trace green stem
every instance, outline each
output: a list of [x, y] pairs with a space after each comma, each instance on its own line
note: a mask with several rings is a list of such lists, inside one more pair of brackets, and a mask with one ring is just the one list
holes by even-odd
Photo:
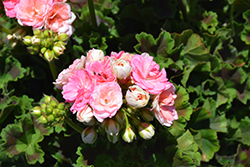
[[185, 7], [182, 1], [183, 0], [177, 0], [178, 2], [183, 15], [184, 22], [188, 23], [188, 21], [187, 12]]
[[74, 123], [71, 119], [66, 116], [65, 117], [65, 122], [76, 131], [80, 133], [84, 132], [83, 131], [83, 129]]
[[0, 31], [1, 31], [5, 32], [9, 34], [13, 34], [13, 32], [12, 31], [8, 29], [3, 27], [0, 25]]
[[57, 72], [56, 67], [54, 61], [55, 60], [53, 60], [49, 62], [50, 69], [54, 80], [56, 80], [57, 76]]
[[97, 27], [97, 24], [95, 12], [93, 0], [88, 0], [88, 5], [91, 19], [92, 23], [94, 27]]
[[129, 127], [130, 127], [130, 125], [128, 119], [126, 110], [123, 108], [122, 111], [124, 114], [124, 116], [126, 124], [126, 128]]
[[230, 13], [230, 25], [232, 30], [232, 34], [234, 32], [233, 19], [234, 8], [234, 4], [231, 4]]

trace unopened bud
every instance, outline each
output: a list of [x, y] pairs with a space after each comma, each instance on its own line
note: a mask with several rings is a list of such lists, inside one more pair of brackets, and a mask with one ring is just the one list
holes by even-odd
[[143, 108], [142, 113], [143, 114], [141, 114], [143, 119], [146, 121], [153, 121], [154, 117], [152, 111], [148, 108]]
[[32, 44], [31, 38], [33, 37], [29, 36], [26, 36], [23, 38], [23, 42], [25, 45], [29, 45], [28, 46]]
[[50, 37], [50, 34], [48, 29], [45, 29], [43, 32], [44, 37], [46, 38]]
[[44, 48], [41, 48], [40, 52], [43, 54], [46, 52], [47, 48], [43, 47]]
[[59, 45], [54, 45], [53, 50], [53, 51], [57, 57], [62, 54], [63, 54], [63, 52], [65, 48], [66, 47], [57, 46]]
[[147, 140], [152, 138], [153, 137], [155, 133], [153, 125], [145, 122], [143, 123], [142, 123], [138, 126], [139, 134], [141, 137]]
[[37, 120], [40, 121], [38, 122], [44, 124], [48, 123], [48, 121], [44, 116], [40, 116]]
[[64, 110], [65, 108], [65, 106], [63, 102], [62, 102], [58, 104], [57, 108], [61, 110]]
[[120, 136], [116, 135], [107, 135], [108, 140], [113, 143], [116, 143], [118, 141], [118, 137]]
[[83, 142], [88, 144], [92, 144], [96, 141], [97, 137], [97, 133], [94, 127], [90, 126], [86, 128], [82, 133], [82, 138]]
[[36, 106], [30, 110], [32, 110], [32, 116], [33, 114], [36, 118], [37, 117], [41, 116], [42, 112], [41, 111], [41, 107], [37, 106]]
[[52, 107], [56, 107], [58, 104], [58, 102], [53, 96], [52, 99], [50, 103]]
[[54, 52], [48, 49], [47, 51], [46, 49], [46, 52], [44, 54], [45, 59], [49, 62], [53, 60], [54, 56]]
[[36, 35], [40, 36], [41, 32], [39, 29], [33, 29], [33, 34]]
[[104, 123], [105, 125], [105, 130], [107, 134], [107, 135], [111, 135], [111, 136], [115, 135], [119, 135], [118, 134], [120, 130], [119, 124], [113, 119], [106, 119]]
[[58, 40], [63, 41], [63, 42], [67, 40], [69, 36], [65, 33], [61, 33], [57, 36]]
[[40, 45], [41, 41], [41, 39], [36, 36], [33, 36], [31, 39], [32, 45]]
[[122, 137], [124, 141], [128, 142], [129, 143], [133, 141], [133, 138], [134, 140], [136, 136], [134, 132], [131, 127], [132, 126], [130, 126], [126, 128], [124, 133]]
[[47, 119], [50, 123], [54, 123], [53, 122], [55, 119], [53, 115], [49, 115], [47, 118]]
[[46, 114], [51, 114], [53, 110], [53, 107], [51, 105], [47, 105], [46, 112]]
[[120, 124], [123, 124], [125, 117], [123, 112], [119, 110], [116, 114], [115, 116], [115, 120]]
[[47, 95], [44, 95], [44, 101], [47, 105], [48, 104], [51, 102], [52, 99], [53, 98]]

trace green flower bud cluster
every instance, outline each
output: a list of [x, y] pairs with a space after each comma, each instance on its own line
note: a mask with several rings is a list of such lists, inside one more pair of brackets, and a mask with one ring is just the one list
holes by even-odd
[[53, 60], [53, 59], [57, 59], [63, 52], [66, 48], [65, 45], [66, 45], [65, 41], [68, 39], [68, 35], [66, 33], [62, 33], [58, 34], [53, 32], [53, 30], [47, 30], [49, 29], [42, 30], [34, 29], [33, 32], [34, 35], [32, 36], [25, 36], [23, 39], [23, 43], [28, 46], [29, 47], [27, 47], [31, 55], [32, 54], [39, 54], [43, 57], [49, 62]]
[[53, 126], [54, 124], [62, 122], [64, 120], [65, 112], [65, 104], [61, 102], [60, 104], [54, 97], [50, 96], [44, 95], [44, 99], [43, 97], [41, 104], [40, 102], [40, 106], [35, 106], [32, 110], [31, 114], [36, 117], [40, 124], [41, 123], [50, 126], [52, 125]]

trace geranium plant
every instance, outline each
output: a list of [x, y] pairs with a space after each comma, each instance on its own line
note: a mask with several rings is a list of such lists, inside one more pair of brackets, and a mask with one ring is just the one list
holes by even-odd
[[133, 0], [20, 0], [3, 0], [0, 4], [0, 49], [0, 137], [0, 166], [94, 166], [98, 167], [129, 166], [249, 166], [250, 126], [250, 111], [249, 34], [250, 0], [196, 0], [192, 1], [178, 0]]

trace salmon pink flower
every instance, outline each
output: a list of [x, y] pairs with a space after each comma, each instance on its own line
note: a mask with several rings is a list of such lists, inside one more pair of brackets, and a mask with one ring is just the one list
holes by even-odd
[[134, 55], [131, 61], [131, 65], [133, 70], [131, 75], [134, 82], [143, 89], [147, 91], [151, 94], [158, 94], [163, 91], [166, 87], [168, 80], [166, 77], [166, 72], [164, 68], [163, 67], [161, 71], [159, 71], [160, 67], [157, 63], [153, 61], [153, 57], [144, 54], [143, 56], [141, 55]]
[[83, 69], [81, 70], [79, 70], [75, 71], [73, 75], [68, 79], [68, 83], [63, 86], [63, 90], [62, 95], [63, 93], [63, 97], [67, 102], [71, 102], [74, 103], [71, 108], [71, 110], [74, 114], [76, 111], [80, 111], [84, 109], [89, 101], [90, 101], [91, 96], [94, 86], [94, 82], [93, 84], [91, 75], [87, 70]]
[[176, 98], [177, 97], [175, 93], [174, 94], [175, 88], [171, 83], [169, 83], [166, 89], [162, 92], [154, 97], [153, 103], [152, 103], [154, 114], [158, 121], [163, 125], [168, 126], [168, 127], [172, 125], [173, 121], [178, 119], [178, 115], [176, 110], [174, 106], [174, 101]]
[[74, 63], [70, 65], [69, 68], [63, 70], [58, 76], [58, 77], [55, 82], [52, 83], [55, 84], [57, 89], [62, 89], [63, 85], [64, 85], [68, 82], [68, 78], [77, 70], [83, 69], [85, 66], [85, 58], [86, 60], [85, 56], [81, 56], [81, 59], [77, 59], [73, 62]]
[[112, 72], [111, 65], [110, 66], [110, 61], [109, 57], [104, 57], [103, 61], [99, 61], [87, 62], [86, 65], [86, 69], [93, 72], [93, 76], [95, 79], [97, 84], [105, 82], [112, 82], [116, 81], [116, 77], [115, 76]]
[[19, 24], [23, 26], [32, 26], [33, 28], [40, 29], [44, 26], [45, 20], [47, 19], [47, 15], [49, 10], [53, 3], [53, 0], [21, 0], [15, 7], [16, 17], [18, 21]]
[[70, 36], [73, 32], [73, 28], [71, 24], [72, 24], [76, 17], [74, 13], [72, 12], [69, 4], [62, 2], [55, 2], [51, 7], [48, 13], [48, 16], [45, 24], [45, 28], [50, 29], [51, 29], [55, 32], [58, 32], [59, 34], [63, 32]]
[[103, 122], [104, 119], [108, 117], [110, 118], [114, 116], [120, 108], [123, 102], [123, 99], [121, 89], [118, 83], [116, 82], [106, 82], [102, 83], [97, 86], [95, 86], [90, 103], [90, 104], [93, 109], [94, 115], [99, 122]]
[[3, 0], [4, 9], [5, 7], [6, 15], [11, 18], [17, 17], [16, 16], [15, 7], [19, 2], [21, 0], [5, 0], [4, 2]]

